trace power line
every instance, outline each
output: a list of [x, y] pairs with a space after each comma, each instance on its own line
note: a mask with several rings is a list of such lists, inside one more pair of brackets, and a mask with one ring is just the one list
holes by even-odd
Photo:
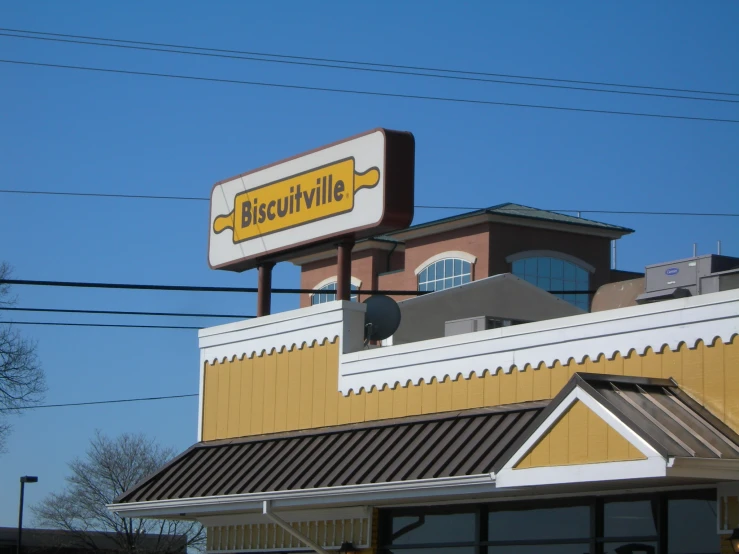
[[89, 323], [52, 322], [24, 321], [7, 321], [2, 323], [17, 325], [59, 326], [68, 327], [86, 327], [109, 328], [149, 329], [180, 330], [199, 330], [204, 327], [192, 326], [176, 326], [154, 325], [117, 324]]
[[221, 314], [187, 313], [157, 312], [131, 311], [95, 310], [69, 309], [33, 308], [15, 307], [0, 307], [0, 311], [40, 312], [49, 313], [99, 314], [112, 315], [160, 316], [177, 317], [225, 318], [246, 319], [254, 318], [257, 316], [251, 315]]
[[98, 405], [136, 402], [151, 401], [186, 398], [200, 396], [196, 393], [194, 394], [171, 395], [165, 396], [136, 398], [109, 400], [69, 403], [38, 405], [32, 405], [21, 408], [0, 408], [0, 412], [48, 408], [70, 407]]
[[[66, 192], [8, 189], [0, 189], [0, 194], [40, 195], [82, 197], [157, 200], [188, 201], [197, 201], [208, 202], [209, 198], [203, 197], [169, 196], [122, 194], [98, 193]], [[566, 213], [585, 213], [604, 214], [637, 215], [682, 216], [739, 217], [739, 213], [679, 212], [647, 211], [612, 210], [551, 209], [543, 209], [547, 211]], [[430, 205], [414, 205], [415, 209], [427, 209], [473, 211], [486, 209], [486, 207], [431, 205]], [[496, 211], [526, 211], [526, 208], [497, 208]], [[530, 208], [531, 211], [540, 211], [541, 209]]]
[[[54, 281], [42, 280], [0, 279], [0, 284], [17, 285], [87, 288], [142, 290], [171, 291], [200, 292], [256, 293], [259, 291], [256, 287], [224, 287], [202, 286], [160, 285], [89, 282]], [[416, 296], [426, 294], [426, 291], [394, 290], [360, 290], [354, 291], [360, 294], [412, 295]], [[271, 292], [277, 294], [313, 294], [319, 291], [312, 289], [272, 288]]]
[[409, 70], [426, 71], [464, 75], [477, 75], [481, 76], [510, 78], [603, 86], [650, 90], [657, 90], [686, 93], [720, 95], [727, 96], [739, 96], [739, 93], [722, 92], [628, 84], [567, 79], [495, 73], [454, 69], [379, 63], [336, 59], [268, 53], [195, 46], [161, 43], [79, 35], [14, 29], [8, 28], [0, 28], [0, 31], [90, 40], [100, 40], [111, 42], [170, 48], [179, 48], [229, 54], [235, 54], [283, 59], [312, 61]]
[[723, 98], [711, 98], [658, 93], [600, 89], [568, 85], [560, 85], [541, 83], [533, 83], [476, 77], [437, 74], [403, 70], [362, 67], [354, 67], [323, 63], [277, 59], [269, 59], [238, 55], [179, 50], [147, 46], [141, 46], [92, 42], [88, 39], [84, 40], [77, 40], [36, 36], [25, 36], [0, 32], [0, 36], [4, 37], [56, 42], [132, 50], [179, 54], [206, 57], [293, 65], [354, 71], [433, 78], [440, 79], [500, 84], [590, 92], [688, 100], [697, 101], [731, 103], [739, 103], [739, 100], [734, 100]]
[[296, 90], [302, 90], [366, 96], [432, 101], [476, 105], [487, 105], [585, 113], [591, 113], [665, 119], [726, 123], [739, 124], [739, 120], [651, 113], [596, 109], [521, 103], [420, 95], [323, 87], [240, 80], [150, 72], [95, 67], [0, 59], [0, 63], [40, 67], [119, 74], [208, 82], [254, 86]]

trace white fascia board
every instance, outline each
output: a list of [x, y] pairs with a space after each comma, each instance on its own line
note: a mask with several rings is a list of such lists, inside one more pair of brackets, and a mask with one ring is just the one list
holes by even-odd
[[318, 508], [341, 504], [372, 505], [382, 502], [420, 500], [427, 498], [440, 498], [491, 493], [495, 491], [495, 484], [491, 474], [418, 480], [390, 483], [370, 484], [287, 491], [163, 500], [158, 501], [111, 504], [107, 506], [109, 510], [123, 517], [147, 517], [151, 518], [172, 517], [198, 518], [210, 515], [260, 511], [265, 500], [270, 501], [276, 510]]
[[516, 470], [512, 469], [503, 469], [496, 474], [496, 483], [499, 489], [511, 487], [524, 487], [559, 484], [578, 483], [590, 483], [615, 480], [629, 480], [662, 477], [666, 477], [666, 460], [659, 457], [635, 461], [612, 462], [533, 468]]
[[674, 350], [683, 342], [693, 347], [700, 338], [708, 343], [718, 336], [726, 343], [739, 332], [739, 289], [688, 298], [567, 317], [520, 325], [363, 351], [344, 352], [340, 359], [339, 389], [344, 394], [399, 384], [430, 382], [433, 377], [441, 381], [447, 376], [454, 380], [459, 375], [467, 379], [474, 373], [481, 377], [486, 370], [495, 373], [499, 368], [509, 373], [514, 365], [521, 370], [528, 364], [535, 366], [544, 361], [549, 368], [558, 360], [565, 365], [571, 357], [579, 363], [587, 356], [594, 360], [602, 354], [611, 359], [617, 351], [626, 356], [633, 348], [641, 356], [649, 346], [658, 351], [665, 345]]
[[337, 336], [342, 338], [343, 348], [361, 349], [363, 337], [365, 305], [357, 302], [336, 301], [291, 311], [204, 329], [199, 332], [199, 344], [201, 352], [201, 361], [213, 361], [256, 353], [269, 352], [274, 349], [290, 348], [294, 345], [311, 344], [314, 340], [320, 342], [325, 339], [333, 340]]
[[[496, 475], [498, 487], [506, 487], [500, 479], [501, 474], [508, 470], [526, 474], [536, 468], [520, 469], [513, 469], [521, 461], [546, 433], [552, 429], [574, 403], [579, 400], [595, 413], [626, 440], [636, 448], [648, 459], [659, 459], [663, 467], [667, 461], [641, 437], [625, 424], [611, 412], [580, 387], [575, 387], [548, 416], [542, 423], [511, 457]], [[586, 464], [591, 465], [610, 466], [618, 462], [605, 462], [598, 464]], [[577, 467], [575, 466], [561, 466], [565, 467]], [[557, 481], [553, 483], [561, 483]]]

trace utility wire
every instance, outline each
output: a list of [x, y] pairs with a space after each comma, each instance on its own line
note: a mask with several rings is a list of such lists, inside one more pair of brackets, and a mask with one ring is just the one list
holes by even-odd
[[0, 63], [40, 67], [118, 74], [165, 78], [205, 82], [210, 82], [275, 88], [356, 95], [432, 101], [476, 105], [487, 105], [585, 113], [592, 113], [664, 119], [727, 123], [738, 124], [739, 120], [665, 114], [570, 107], [538, 104], [531, 104], [446, 97], [347, 89], [301, 85], [239, 80], [175, 74], [83, 66], [0, 59]]
[[23, 321], [7, 321], [2, 323], [13, 325], [28, 325], [51, 326], [86, 327], [113, 328], [148, 329], [183, 330], [199, 330], [204, 327], [192, 326], [175, 326], [153, 325], [116, 324], [88, 323], [53, 322]]
[[[144, 290], [171, 291], [204, 292], [255, 293], [259, 292], [257, 287], [229, 287], [195, 286], [163, 285], [109, 283], [36, 280], [0, 279], [0, 284], [15, 285], [44, 286], [113, 289]], [[375, 294], [400, 295], [410, 295], [417, 296], [427, 294], [427, 291], [393, 290], [365, 290], [361, 289], [353, 292], [366, 295]], [[271, 292], [275, 294], [313, 294], [320, 291], [313, 289], [272, 288]]]
[[136, 402], [186, 398], [200, 396], [196, 393], [194, 394], [172, 395], [165, 396], [136, 398], [109, 400], [69, 403], [38, 405], [32, 405], [21, 408], [0, 408], [0, 412], [48, 408], [70, 407], [98, 405]]
[[[140, 199], [149, 200], [196, 201], [206, 202], [210, 200], [205, 197], [169, 196], [123, 194], [66, 192], [8, 189], [0, 189], [0, 194], [41, 195], [104, 198]], [[548, 211], [566, 213], [586, 213], [632, 215], [692, 216], [739, 217], [739, 213], [680, 212], [646, 211], [611, 210], [550, 209], [528, 208], [532, 212], [539, 211]], [[487, 207], [430, 205], [415, 205], [414, 208], [419, 209], [454, 210], [465, 211], [473, 211], [487, 209]], [[508, 211], [517, 212], [528, 210], [524, 208], [496, 208], [496, 211]]]
[[533, 87], [613, 94], [666, 98], [708, 102], [739, 103], [739, 101], [725, 98], [713, 98], [657, 93], [616, 90], [610, 90], [578, 86], [535, 83], [455, 75], [445, 75], [414, 71], [363, 67], [353, 67], [323, 63], [277, 59], [268, 59], [249, 56], [178, 50], [167, 48], [118, 44], [111, 44], [86, 40], [79, 40], [10, 34], [0, 32], [0, 36], [4, 37], [56, 42], [132, 50], [179, 54], [196, 56], [292, 65], [398, 75], [465, 81]]
[[158, 316], [177, 317], [225, 318], [244, 319], [251, 319], [257, 317], [253, 315], [219, 314], [187, 313], [153, 312], [133, 311], [95, 310], [71, 309], [32, 308], [17, 307], [0, 307], [0, 311], [40, 312], [49, 313], [95, 314], [116, 315]]
[[253, 56], [259, 56], [282, 59], [312, 61], [355, 65], [373, 67], [436, 72], [463, 75], [473, 75], [557, 82], [649, 90], [656, 90], [687, 93], [732, 96], [739, 96], [739, 93], [709, 91], [640, 85], [591, 81], [495, 73], [454, 69], [379, 63], [303, 56], [288, 55], [269, 53], [172, 44], [80, 35], [36, 31], [5, 28], [0, 28], [0, 31], [19, 33], [90, 40], [170, 48], [176, 48]]

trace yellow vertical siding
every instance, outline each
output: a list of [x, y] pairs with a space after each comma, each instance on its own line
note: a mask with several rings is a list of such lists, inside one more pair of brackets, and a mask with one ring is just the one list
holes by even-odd
[[513, 469], [523, 469], [535, 467], [546, 467], [646, 459], [646, 457], [619, 434], [607, 425], [599, 416], [578, 400], [574, 402], [561, 418], [555, 424]]
[[[494, 368], [466, 379], [459, 376], [417, 384], [407, 383], [343, 395], [338, 390], [339, 343], [337, 339], [220, 361], [204, 365], [203, 440], [209, 440], [366, 421], [547, 399], [553, 398], [576, 371], [633, 376], [674, 378], [687, 393], [734, 429], [739, 431], [739, 340], [735, 339], [726, 345], [720, 339], [709, 345], [699, 341], [692, 349], [683, 343], [675, 352], [666, 347], [655, 351], [650, 347], [642, 356], [635, 352], [617, 353], [610, 359], [601, 354], [594, 359], [557, 361], [550, 367], [543, 363], [505, 370]], [[600, 424], [589, 416], [587, 420], [588, 451], [578, 453], [590, 460], [604, 456], [625, 459], [629, 455], [622, 445], [612, 442], [612, 432], [594, 431]], [[557, 440], [552, 440], [546, 455], [554, 463], [561, 463], [565, 455], [557, 444], [568, 443], [570, 433], [581, 434], [582, 429], [576, 425], [571, 429], [560, 426], [551, 433], [563, 435]], [[542, 450], [536, 456], [545, 456]]]

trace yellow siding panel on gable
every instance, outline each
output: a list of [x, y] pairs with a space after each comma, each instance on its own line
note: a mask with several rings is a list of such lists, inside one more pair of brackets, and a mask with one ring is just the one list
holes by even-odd
[[216, 408], [217, 418], [216, 431], [218, 437], [228, 437], [228, 407], [230, 384], [229, 385], [230, 365], [226, 364], [222, 364], [215, 367], [219, 375], [218, 402]]
[[[345, 398], [338, 390], [339, 340], [317, 343], [235, 359], [204, 365], [202, 432], [203, 441], [256, 434], [336, 425], [341, 422], [357, 422], [506, 404], [553, 398], [576, 371], [672, 378], [699, 403], [705, 406], [734, 429], [739, 431], [739, 339], [730, 343], [696, 344], [692, 349], [682, 343], [677, 352], [665, 347], [655, 352], [649, 347], [643, 356], [632, 352], [624, 358], [619, 352], [611, 360], [600, 354], [594, 362], [586, 357], [580, 365], [572, 358], [564, 365], [557, 360], [551, 368], [542, 363], [536, 367], [526, 366], [522, 372], [513, 367], [508, 373], [498, 368], [468, 378], [446, 379], [440, 384], [433, 378], [430, 383], [399, 385], [378, 390], [356, 392]], [[589, 461], [599, 458], [605, 448], [608, 458], [632, 459], [627, 445], [609, 430], [603, 440], [601, 432], [591, 429], [592, 419], [588, 419], [587, 429], [589, 449], [578, 453]], [[548, 455], [552, 462], [561, 463], [564, 455], [560, 441], [551, 440]], [[576, 421], [572, 429], [559, 426], [551, 432], [562, 434], [569, 445], [571, 431], [576, 437], [584, 431]]]
[[503, 405], [515, 403], [517, 399], [517, 380], [519, 372], [517, 368], [513, 367], [509, 373], [502, 372], [498, 374], [500, 377], [500, 404]]
[[[429, 383], [421, 381], [422, 397], [422, 414], [437, 413], [437, 397], [436, 392], [437, 382], [433, 380]], [[382, 410], [380, 410], [380, 418], [382, 418]]]
[[568, 451], [570, 464], [582, 464], [588, 462], [588, 420], [589, 410], [582, 402], [577, 401], [571, 408], [568, 414], [569, 428], [569, 446]]
[[327, 368], [326, 363], [327, 353], [327, 349], [314, 343], [311, 348], [314, 352], [313, 356], [314, 368], [314, 387], [313, 400], [312, 423], [313, 428], [324, 426], [326, 406], [326, 396], [329, 385], [327, 379]]
[[469, 382], [464, 377], [460, 377], [452, 383], [452, 410], [459, 410], [467, 408], [468, 404], [468, 396], [467, 391]]
[[274, 431], [278, 432], [287, 430], [288, 391], [288, 351], [284, 349], [276, 355], [276, 391]]
[[[240, 426], [241, 406], [241, 380], [243, 372], [239, 364], [232, 364], [225, 370], [229, 371], [229, 381], [230, 385], [229, 396], [229, 405], [227, 425], [227, 431], [230, 436], [238, 435], [244, 431]], [[248, 414], [244, 419], [248, 422]], [[245, 429], [248, 434], [248, 425]]]
[[251, 420], [249, 423], [250, 434], [254, 435], [263, 433], [263, 425], [265, 410], [265, 370], [266, 360], [264, 355], [254, 356], [252, 361], [253, 367], [251, 398]]
[[237, 436], [241, 434], [248, 434], [250, 430], [251, 408], [251, 391], [252, 387], [250, 366], [252, 361], [244, 356], [243, 358], [234, 363], [230, 364], [226, 369], [230, 369], [229, 380], [229, 385], [230, 389], [229, 396], [229, 420], [227, 424], [229, 431], [229, 436]]
[[452, 408], [452, 383], [450, 377], [446, 376], [442, 382], [438, 383], [436, 390], [437, 392], [437, 412], [443, 412], [450, 411]]
[[336, 338], [334, 342], [324, 341], [326, 352], [326, 394], [325, 399], [326, 403], [325, 412], [325, 425], [328, 426], [336, 425], [338, 420], [338, 400], [341, 395], [338, 391], [338, 370], [339, 342]]
[[203, 440], [210, 440], [214, 439], [218, 436], [216, 427], [217, 417], [217, 410], [216, 412], [218, 393], [218, 366], [205, 362], [204, 368], [203, 399], [203, 417], [202, 430]]
[[[735, 430], [739, 430], [739, 339], [735, 338], [733, 343], [724, 346], [724, 382], [725, 404], [725, 423]], [[716, 347], [723, 343], [718, 341]]]
[[534, 371], [532, 367], [527, 365], [523, 371], [519, 371], [517, 377], [517, 381], [516, 402], [527, 402], [533, 400], [533, 382], [534, 380], [533, 375]]
[[623, 360], [623, 376], [642, 377], [642, 359], [636, 352], [632, 350], [628, 354]]
[[408, 388], [399, 384], [392, 392], [393, 401], [392, 408], [392, 417], [396, 418], [399, 417], [405, 417], [407, 414], [407, 404]]
[[[365, 394], [366, 398], [365, 409], [365, 421], [373, 421], [379, 419], [379, 392], [374, 387], [371, 392]], [[421, 387], [415, 387], [418, 391], [419, 395], [423, 393]]]
[[387, 419], [392, 418], [393, 412], [393, 390], [389, 386], [385, 386], [379, 393], [379, 419]]
[[305, 347], [298, 351], [299, 365], [299, 370], [301, 378], [300, 383], [300, 394], [298, 428], [303, 429], [312, 428], [312, 422], [313, 386], [314, 376], [314, 349]]
[[608, 436], [607, 432], [608, 426], [606, 422], [591, 410], [587, 410], [587, 463], [596, 463], [601, 461], [608, 460]]
[[724, 361], [723, 356], [724, 352], [724, 348], [706, 347], [703, 350], [703, 373], [704, 381], [703, 385], [706, 399], [705, 405], [717, 418], [725, 420], [725, 407], [726, 393], [724, 379]]
[[500, 381], [503, 373], [493, 374], [490, 372], [486, 372], [484, 378], [484, 406], [495, 406], [500, 405]]
[[409, 416], [422, 414], [422, 403], [423, 399], [422, 392], [422, 388], [418, 386], [409, 386], [407, 390], [407, 415]]
[[346, 424], [351, 422], [351, 409], [352, 397], [356, 395], [352, 391], [349, 396], [345, 397], [342, 395], [337, 397], [338, 401], [337, 416], [337, 424], [341, 425]]
[[703, 343], [699, 341], [694, 349], [690, 349], [685, 344], [681, 345], [680, 350], [682, 357], [682, 367], [683, 371], [682, 380], [680, 383], [681, 387], [690, 395], [696, 397], [702, 396], [704, 383], [703, 378]]
[[350, 396], [351, 403], [350, 416], [350, 422], [356, 423], [365, 421], [366, 411], [366, 402], [367, 394], [362, 394], [356, 395], [352, 393]]
[[536, 369], [530, 368], [533, 375], [533, 400], [543, 400], [551, 398], [551, 379], [552, 373], [543, 362]]
[[277, 354], [274, 350], [273, 352], [266, 354], [264, 365], [264, 409], [262, 429], [264, 434], [274, 432], [275, 426], [276, 396], [277, 360]]
[[480, 377], [473, 373], [469, 380], [469, 384], [467, 388], [467, 408], [476, 408], [484, 406], [484, 382], [483, 384], [484, 377]]
[[513, 469], [523, 469], [537, 467], [548, 467], [647, 459], [644, 455], [617, 432], [611, 428], [596, 414], [577, 399], [554, 425], [520, 461]]
[[301, 351], [296, 347], [288, 352], [288, 383], [287, 406], [287, 430], [300, 429], [300, 411], [301, 389], [301, 383], [303, 376], [301, 369]]

